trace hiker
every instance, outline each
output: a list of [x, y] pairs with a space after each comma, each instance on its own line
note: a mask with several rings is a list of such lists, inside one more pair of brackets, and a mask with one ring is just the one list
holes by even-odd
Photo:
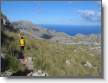
[[20, 38], [19, 43], [20, 47], [20, 51], [23, 52], [24, 52], [25, 42], [24, 36], [22, 32], [19, 34]]
[[18, 58], [22, 64], [26, 64], [25, 63], [24, 50], [25, 45], [25, 41], [24, 36], [22, 32], [20, 32], [19, 37], [20, 37], [19, 41], [20, 51], [18, 57]]

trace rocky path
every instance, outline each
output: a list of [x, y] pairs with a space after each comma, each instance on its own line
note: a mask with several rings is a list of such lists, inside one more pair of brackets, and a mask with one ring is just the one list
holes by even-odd
[[30, 71], [32, 71], [28, 73], [27, 76], [48, 76], [48, 74], [47, 73], [42, 71], [43, 70], [34, 71], [33, 66], [33, 61], [32, 57], [26, 57], [28, 58], [24, 58], [24, 60], [20, 60], [20, 63], [25, 65], [26, 69]]
[[33, 62], [32, 57], [27, 57], [26, 60], [26, 64], [25, 65], [28, 70], [33, 70]]

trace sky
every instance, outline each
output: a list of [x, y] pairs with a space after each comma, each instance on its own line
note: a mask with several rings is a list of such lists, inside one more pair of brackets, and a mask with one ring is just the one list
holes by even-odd
[[13, 22], [13, 21], [17, 21], [24, 20], [31, 21], [36, 24], [51, 24], [68, 25], [100, 25], [101, 23], [101, 2], [99, 1], [2, 1], [1, 4], [1, 9], [4, 15], [5, 14], [9, 19], [9, 20]]

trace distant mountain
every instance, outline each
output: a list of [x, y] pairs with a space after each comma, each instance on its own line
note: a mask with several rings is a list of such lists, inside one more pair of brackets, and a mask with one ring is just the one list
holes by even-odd
[[20, 31], [25, 32], [23, 33], [37, 39], [47, 39], [49, 41], [53, 42], [57, 42], [65, 44], [84, 44], [84, 43], [88, 44], [88, 43], [90, 44], [95, 43], [93, 44], [100, 43], [101, 43], [101, 35], [100, 34], [96, 35], [96, 34], [87, 35], [79, 34], [81, 33], [74, 35], [76, 36], [71, 36], [63, 32], [57, 32], [53, 30], [47, 29], [41, 26], [42, 25], [37, 25], [31, 22], [32, 21], [27, 21], [21, 20], [23, 21], [17, 21], [12, 23], [12, 25], [15, 27], [13, 28], [20, 29]]
[[18, 22], [13, 22], [12, 24], [15, 28], [20, 29], [20, 31], [24, 32], [26, 34], [38, 39], [48, 39], [54, 41], [60, 40], [64, 38], [65, 37], [69, 37], [69, 35], [65, 33], [61, 32], [55, 32], [55, 31], [43, 28], [41, 26], [31, 23], [33, 22], [27, 21], [16, 21]]

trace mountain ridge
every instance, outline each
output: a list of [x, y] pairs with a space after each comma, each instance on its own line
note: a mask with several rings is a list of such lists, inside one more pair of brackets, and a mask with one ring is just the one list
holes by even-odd
[[93, 43], [99, 43], [100, 44], [101, 39], [101, 35], [99, 34], [94, 34], [86, 35], [79, 33], [74, 36], [71, 36], [64, 32], [58, 32], [54, 30], [47, 29], [40, 25], [32, 23], [31, 21], [27, 21], [21, 20], [22, 21], [17, 21], [12, 23], [12, 25], [16, 28], [20, 29], [20, 31], [24, 32], [24, 33], [33, 37], [34, 38], [39, 39], [43, 39], [53, 42], [65, 43], [63, 44], [67, 43], [65, 42], [72, 44], [72, 43], [76, 43], [76, 39], [77, 41], [78, 39], [83, 42], [84, 40], [84, 42], [88, 42], [88, 43], [92, 41], [90, 40], [95, 40], [91, 43], [95, 42]]

